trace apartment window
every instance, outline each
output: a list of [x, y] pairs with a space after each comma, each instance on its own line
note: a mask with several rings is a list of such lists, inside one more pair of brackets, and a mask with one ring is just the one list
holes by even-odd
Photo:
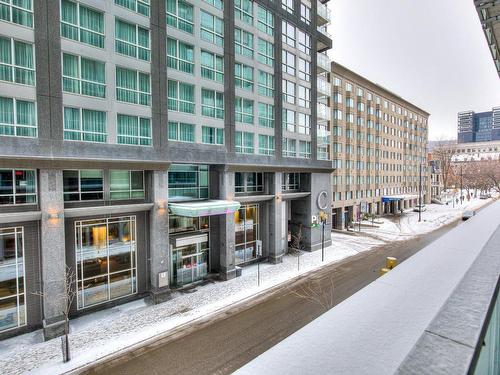
[[259, 38], [258, 41], [258, 52], [257, 59], [260, 63], [265, 64], [272, 67], [274, 66], [274, 47], [273, 43], [271, 43]]
[[18, 24], [32, 28], [33, 26], [33, 4], [32, 0], [0, 0], [0, 20], [1, 20]]
[[167, 38], [167, 64], [168, 68], [170, 68], [181, 71], [186, 73], [193, 74], [194, 72], [194, 46], [182, 42], [172, 38]]
[[201, 13], [201, 28], [200, 35], [202, 39], [219, 46], [224, 46], [224, 27], [223, 20], [213, 15], [202, 10]]
[[308, 25], [311, 23], [311, 8], [302, 3], [301, 2], [300, 9], [301, 20]]
[[303, 134], [310, 134], [311, 124], [311, 119], [310, 115], [302, 113], [298, 113], [298, 133]]
[[134, 145], [147, 146], [151, 146], [152, 141], [151, 120], [148, 118], [118, 114], [117, 117], [117, 136], [118, 144]]
[[224, 83], [224, 60], [223, 56], [218, 55], [214, 53], [201, 50], [201, 76], [204, 78], [216, 81], [216, 82]]
[[296, 30], [295, 26], [286, 21], [282, 20], [282, 41], [288, 45], [295, 48], [296, 44]]
[[243, 205], [235, 214], [235, 264], [241, 264], [257, 258], [257, 246], [256, 242], [259, 237], [259, 205]]
[[333, 99], [335, 103], [339, 103], [339, 104], [343, 102], [343, 95], [341, 93], [337, 92], [336, 91], [333, 95]]
[[299, 141], [299, 158], [303, 158], [310, 159], [311, 157], [311, 142], [307, 141], [301, 141], [303, 140]]
[[300, 173], [283, 173], [282, 176], [282, 190], [285, 191], [295, 191], [300, 190]]
[[365, 104], [361, 102], [358, 102], [357, 105], [357, 110], [361, 112], [364, 112], [365, 110]]
[[259, 126], [270, 128], [274, 128], [274, 121], [275, 123], [274, 114], [274, 106], [270, 104], [260, 103], [258, 103], [258, 118]]
[[259, 146], [258, 153], [261, 155], [274, 155], [275, 149], [275, 137], [273, 136], [259, 134]]
[[263, 192], [263, 173], [249, 172], [235, 172], [235, 193], [246, 193]]
[[251, 58], [253, 58], [253, 34], [235, 27], [235, 53]]
[[254, 104], [253, 100], [243, 98], [239, 97], [235, 97], [235, 121], [250, 124], [254, 124]]
[[287, 80], [282, 80], [283, 100], [286, 102], [291, 104], [295, 104], [296, 93], [295, 90], [295, 83]]
[[137, 253], [136, 230], [136, 216], [127, 216], [127, 217], [95, 219], [75, 222], [75, 255], [78, 272], [76, 273], [77, 291], [77, 308], [81, 309], [137, 293]]
[[267, 73], [263, 71], [259, 70], [258, 89], [258, 94], [264, 96], [273, 97], [275, 92], [274, 87], [274, 78], [273, 74]]
[[34, 102], [14, 98], [0, 97], [0, 136], [34, 137], [37, 137], [37, 123], [36, 106]]
[[298, 50], [308, 55], [310, 55], [311, 51], [311, 39], [310, 35], [304, 32], [299, 29], [297, 29], [298, 37]]
[[281, 0], [282, 8], [284, 9], [288, 12], [292, 14], [293, 14], [294, 8], [294, 0]]
[[223, 145], [224, 143], [224, 130], [225, 129], [206, 126], [202, 126], [202, 143], [209, 144]]
[[124, 170], [110, 170], [110, 197], [112, 200], [144, 198], [145, 194], [144, 171]]
[[310, 108], [311, 102], [310, 93], [310, 89], [300, 85], [298, 87], [298, 105], [305, 108]]
[[61, 0], [61, 36], [65, 38], [71, 39], [97, 47], [104, 48], [104, 14], [101, 12], [85, 6], [79, 3], [67, 0]]
[[66, 140], [92, 142], [98, 142], [103, 143], [107, 142], [106, 112], [94, 110], [68, 107], [64, 107], [64, 139]]
[[192, 143], [195, 142], [195, 125], [193, 124], [185, 123], [181, 122], [169, 121], [168, 124], [168, 139], [173, 141], [190, 142]]
[[257, 16], [257, 21], [258, 19], [257, 26], [258, 30], [271, 36], [275, 35], [274, 34], [274, 17], [273, 13], [260, 5], [258, 5]]
[[335, 109], [333, 111], [333, 118], [336, 120], [342, 120], [343, 118], [343, 114], [341, 110]]
[[115, 0], [115, 4], [122, 6], [131, 10], [139, 14], [149, 17], [150, 13], [150, 0]]
[[283, 156], [286, 157], [296, 157], [296, 140], [287, 138], [283, 138], [282, 144], [283, 152]]
[[205, 2], [217, 8], [218, 9], [223, 10], [223, 0], [202, 0]]
[[36, 170], [24, 170], [0, 169], [0, 205], [34, 204], [36, 203], [37, 199]]
[[166, 21], [167, 25], [172, 27], [177, 28], [188, 33], [193, 34], [194, 20], [194, 14], [192, 5], [182, 0], [166, 0]]
[[353, 85], [347, 82], [346, 81], [345, 87], [346, 85], [346, 91], [348, 92], [352, 92], [353, 88]]
[[354, 100], [351, 98], [346, 98], [346, 107], [349, 108], [354, 108]]
[[311, 66], [310, 62], [304, 59], [300, 58], [298, 60], [298, 65], [299, 69], [298, 76], [299, 78], [308, 82], [310, 82], [311, 78]]
[[296, 56], [292, 53], [286, 50], [282, 50], [282, 70], [288, 74], [295, 76], [296, 68]]
[[359, 88], [357, 88], [357, 96], [358, 96], [362, 97], [364, 94], [364, 93], [363, 89]]
[[149, 30], [138, 25], [126, 22], [119, 19], [115, 19], [115, 51], [120, 54], [126, 55], [135, 58], [146, 61], [150, 61], [150, 39]]
[[75, 201], [98, 200], [103, 200], [103, 170], [95, 170], [87, 169], [85, 170], [63, 170], [63, 181], [64, 201]]
[[104, 98], [106, 93], [105, 74], [105, 63], [100, 61], [88, 59], [83, 57], [63, 53], [63, 69], [62, 73], [63, 79], [63, 91], [72, 93]]
[[246, 90], [253, 91], [253, 68], [244, 64], [239, 63], [235, 63], [235, 86]]
[[28, 85], [35, 85], [35, 79], [34, 50], [32, 44], [27, 43], [12, 39], [3, 37], [0, 37], [0, 80]]
[[295, 132], [295, 111], [287, 109], [283, 109], [282, 119], [283, 123], [283, 130], [285, 130], [291, 132]]
[[253, 1], [251, 0], [234, 0], [235, 13], [235, 17], [251, 25], [253, 25]]
[[168, 171], [168, 199], [172, 201], [200, 199], [204, 199], [208, 198], [209, 188], [208, 165], [176, 164], [172, 164]]
[[195, 109], [194, 85], [187, 84], [172, 80], [168, 80], [168, 110], [174, 111], [195, 114]]
[[220, 119], [224, 119], [224, 93], [213, 90], [202, 88], [202, 115], [204, 116], [216, 118]]
[[130, 69], [120, 67], [116, 67], [116, 99], [119, 101], [148, 106], [151, 104], [151, 89], [150, 76], [149, 74]]
[[255, 134], [246, 132], [236, 131], [235, 136], [235, 148], [237, 153], [248, 154], [253, 154], [254, 152], [254, 135]]
[[3, 282], [0, 286], [0, 318], [2, 323], [0, 327], [0, 331], [4, 331], [26, 325], [26, 290], [24, 252], [24, 236], [23, 227], [0, 228], [0, 247], [2, 250], [2, 256], [0, 259], [0, 278]]

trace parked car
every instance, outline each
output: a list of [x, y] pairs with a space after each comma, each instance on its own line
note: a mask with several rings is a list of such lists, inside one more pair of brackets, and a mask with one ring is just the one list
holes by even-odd
[[487, 199], [491, 198], [491, 194], [481, 194], [480, 197], [480, 199]]
[[426, 211], [426, 207], [423, 203], [422, 205], [418, 205], [413, 208], [413, 211], [416, 212], [422, 212]]
[[462, 215], [462, 220], [468, 220], [468, 219], [473, 217], [476, 213], [475, 211], [471, 210], [466, 210], [468, 211], [464, 211]]

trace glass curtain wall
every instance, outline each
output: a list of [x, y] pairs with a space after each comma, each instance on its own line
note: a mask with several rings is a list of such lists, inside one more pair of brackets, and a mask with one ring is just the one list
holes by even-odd
[[200, 199], [208, 199], [209, 187], [208, 165], [174, 164], [170, 166], [168, 173], [168, 181], [169, 201], [174, 201]]
[[25, 286], [24, 256], [23, 227], [17, 227], [13, 228], [4, 228], [0, 229], [0, 332], [6, 330], [26, 325]]
[[136, 216], [130, 216], [95, 220], [75, 221], [77, 288], [77, 308], [81, 309], [137, 293], [137, 254], [136, 231]]

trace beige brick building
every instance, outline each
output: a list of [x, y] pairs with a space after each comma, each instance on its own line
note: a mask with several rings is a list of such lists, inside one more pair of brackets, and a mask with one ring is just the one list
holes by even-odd
[[428, 113], [393, 93], [339, 64], [332, 62], [330, 78], [332, 90], [330, 101], [332, 117], [332, 161], [335, 171], [332, 176], [333, 195], [332, 214], [333, 226], [338, 229], [343, 228], [357, 218], [360, 211], [380, 214], [395, 213], [418, 204], [419, 192], [422, 191], [422, 202], [427, 202], [431, 199], [427, 195], [428, 173], [426, 164], [428, 133]]

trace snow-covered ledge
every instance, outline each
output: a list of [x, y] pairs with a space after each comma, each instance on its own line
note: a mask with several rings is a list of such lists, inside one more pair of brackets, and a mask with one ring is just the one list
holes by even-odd
[[452, 230], [388, 273], [238, 370], [235, 374], [395, 374], [467, 374], [476, 359], [485, 324], [498, 288], [500, 272], [500, 202], [496, 202], [483, 210], [476, 216]]

